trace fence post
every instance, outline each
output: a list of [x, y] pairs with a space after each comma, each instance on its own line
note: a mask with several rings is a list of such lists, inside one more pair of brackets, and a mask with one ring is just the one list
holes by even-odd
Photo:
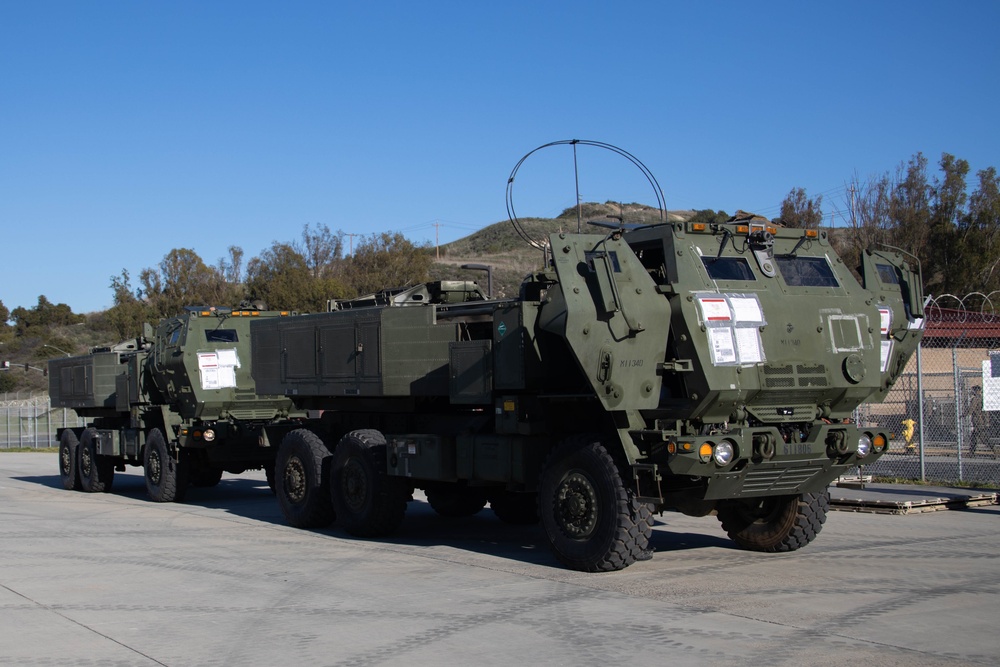
[[926, 481], [925, 440], [925, 436], [926, 424], [924, 412], [923, 371], [922, 357], [921, 353], [923, 342], [916, 348], [917, 370], [918, 418], [920, 427], [918, 432], [920, 477], [921, 481]]
[[963, 400], [960, 389], [960, 374], [957, 356], [957, 343], [952, 348], [953, 378], [953, 387], [955, 399], [956, 429], [958, 476], [960, 483], [963, 479], [963, 456], [964, 434], [963, 424], [965, 420]]

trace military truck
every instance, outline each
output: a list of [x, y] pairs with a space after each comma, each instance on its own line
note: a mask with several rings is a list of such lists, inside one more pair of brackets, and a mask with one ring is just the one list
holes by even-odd
[[582, 571], [616, 570], [648, 557], [653, 513], [671, 509], [693, 516], [717, 515], [725, 532], [742, 548], [768, 552], [794, 551], [812, 541], [821, 530], [829, 505], [828, 485], [839, 476], [878, 459], [890, 445], [887, 431], [850, 420], [861, 402], [881, 400], [902, 371], [922, 335], [923, 304], [919, 266], [888, 248], [864, 252], [858, 280], [836, 253], [825, 230], [783, 228], [752, 215], [717, 224], [683, 222], [550, 235], [547, 266], [524, 280], [517, 298], [488, 300], [473, 282], [441, 281], [334, 304], [333, 312], [251, 321], [253, 373], [258, 392], [289, 397], [300, 410], [322, 411], [321, 417], [289, 432], [281, 442], [276, 462], [276, 495], [287, 522], [298, 527], [326, 526], [334, 521], [356, 536], [386, 536], [399, 526], [412, 491], [422, 488], [431, 507], [446, 516], [472, 515], [489, 504], [503, 522], [540, 522], [558, 561]]
[[108, 347], [93, 348], [89, 354], [49, 360], [49, 390], [52, 407], [71, 408], [86, 420], [86, 426], [58, 429], [59, 469], [64, 488], [106, 493], [112, 489], [115, 470], [124, 471], [126, 465], [142, 466], [150, 499], [161, 502], [182, 501], [189, 485], [208, 487], [218, 484], [224, 471], [234, 473], [263, 468], [272, 484], [276, 442], [305, 415], [296, 413], [291, 400], [280, 395], [257, 395], [251, 374], [250, 321], [260, 319], [275, 319], [291, 313], [241, 308], [197, 307], [161, 321], [155, 331], [147, 323], [142, 337]]

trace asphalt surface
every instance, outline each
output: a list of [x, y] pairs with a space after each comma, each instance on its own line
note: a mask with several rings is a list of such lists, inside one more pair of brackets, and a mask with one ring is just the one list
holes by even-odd
[[653, 559], [615, 573], [587, 574], [562, 569], [546, 548], [539, 528], [502, 525], [488, 509], [469, 519], [443, 520], [419, 500], [412, 503], [401, 531], [390, 540], [354, 540], [335, 527], [307, 532], [286, 526], [261, 473], [226, 477], [217, 488], [191, 490], [185, 504], [157, 504], [147, 500], [140, 469], [117, 475], [111, 494], [88, 494], [61, 489], [54, 454], [0, 453], [0, 664], [37, 666], [194, 665], [662, 665], [994, 665], [1000, 663], [1000, 505], [902, 516], [832, 511], [820, 536], [806, 548], [791, 554], [760, 554], [736, 550], [714, 519], [665, 514], [656, 521]]

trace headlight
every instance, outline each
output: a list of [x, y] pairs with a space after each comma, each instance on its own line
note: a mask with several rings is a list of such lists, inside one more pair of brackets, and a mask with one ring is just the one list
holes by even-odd
[[725, 466], [732, 462], [735, 454], [735, 449], [732, 443], [725, 441], [721, 441], [714, 449], [713, 458], [718, 466]]
[[864, 458], [871, 452], [872, 446], [872, 441], [868, 434], [861, 434], [858, 441], [857, 452], [858, 458]]
[[207, 442], [211, 442], [215, 440], [216, 435], [213, 429], [206, 429], [203, 434], [203, 439]]

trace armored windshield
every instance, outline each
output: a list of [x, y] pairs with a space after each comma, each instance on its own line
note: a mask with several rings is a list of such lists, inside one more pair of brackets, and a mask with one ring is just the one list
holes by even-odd
[[787, 285], [794, 287], [839, 287], [839, 284], [830, 266], [824, 257], [795, 257], [779, 256], [775, 258], [779, 269]]
[[741, 257], [714, 257], [702, 256], [702, 261], [705, 266], [710, 278], [714, 280], [723, 280], [752, 281], [756, 279], [750, 266], [746, 259]]
[[217, 329], [213, 330], [207, 330], [205, 331], [207, 342], [212, 343], [234, 343], [238, 342], [238, 335], [236, 330], [232, 329]]
[[877, 263], [876, 266], [878, 271], [879, 277], [883, 283], [898, 285], [900, 281], [895, 268], [892, 265]]

